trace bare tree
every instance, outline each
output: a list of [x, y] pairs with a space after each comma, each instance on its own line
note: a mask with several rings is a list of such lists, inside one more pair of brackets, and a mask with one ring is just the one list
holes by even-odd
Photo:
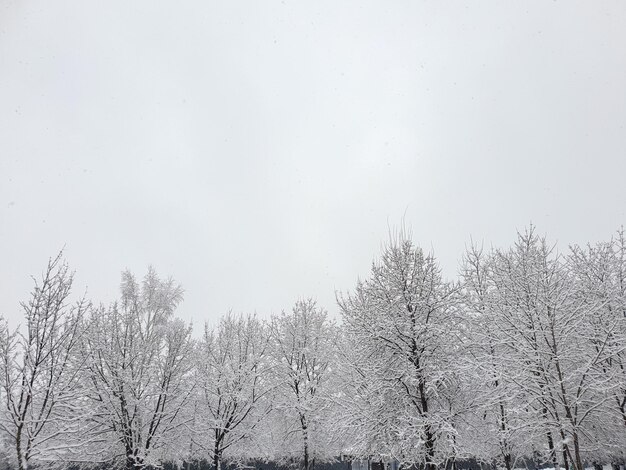
[[601, 356], [604, 360], [597, 362], [594, 372], [604, 391], [600, 398], [610, 397], [594, 431], [598, 438], [596, 456], [605, 460], [623, 459], [626, 444], [626, 239], [622, 228], [612, 240], [585, 247], [573, 246], [568, 261], [569, 266], [576, 282], [576, 294], [580, 302], [592, 306], [600, 306], [589, 310], [587, 317], [587, 330], [585, 335], [592, 350], [598, 353], [604, 352]]
[[311, 298], [297, 302], [290, 313], [285, 312], [273, 318], [271, 327], [274, 346], [274, 354], [278, 361], [277, 372], [281, 386], [278, 398], [279, 406], [287, 415], [288, 420], [296, 426], [288, 428], [288, 433], [295, 433], [300, 436], [302, 465], [304, 470], [314, 469], [316, 455], [320, 454], [321, 449], [315, 447], [315, 442], [319, 442], [322, 411], [328, 404], [323, 395], [328, 369], [332, 359], [334, 330], [331, 323], [327, 320], [327, 314]]
[[[95, 431], [102, 441], [95, 448], [100, 458], [123, 457], [127, 469], [140, 469], [152, 462], [157, 463], [164, 458], [168, 440], [175, 442], [175, 433], [181, 426], [182, 409], [193, 390], [190, 374], [192, 367], [193, 343], [191, 339], [191, 328], [172, 316], [182, 297], [182, 289], [171, 280], [161, 280], [151, 268], [140, 286], [129, 272], [122, 273], [121, 301], [106, 309], [101, 307], [92, 311], [88, 324], [88, 332], [82, 344], [86, 364], [86, 379], [89, 383], [88, 398], [93, 409], [92, 419], [96, 426]], [[108, 438], [113, 454], [103, 444]]]
[[495, 251], [492, 272], [494, 285], [492, 306], [497, 314], [499, 334], [505, 340], [507, 351], [506, 357], [508, 377], [526, 396], [526, 404], [536, 412], [535, 428], [538, 435], [544, 434], [547, 444], [549, 461], [557, 467], [559, 453], [567, 469], [571, 463], [576, 470], [583, 470], [582, 447], [583, 439], [592, 439], [585, 426], [603, 406], [607, 398], [603, 392], [604, 385], [597, 375], [598, 366], [608, 360], [613, 353], [609, 346], [611, 341], [609, 331], [596, 337], [598, 348], [591, 347], [588, 336], [591, 329], [590, 319], [597, 315], [600, 304], [592, 299], [586, 299], [578, 295], [577, 283], [564, 261], [547, 242], [545, 238], [539, 237], [532, 227], [519, 235], [515, 246], [508, 251]]
[[466, 375], [471, 382], [465, 385], [474, 391], [473, 412], [467, 419], [472, 435], [466, 444], [473, 449], [473, 456], [489, 461], [498, 461], [508, 470], [514, 467], [518, 457], [532, 454], [532, 447], [528, 445], [529, 439], [526, 423], [536, 417], [526, 413], [526, 397], [512, 376], [520, 370], [508, 361], [509, 351], [507, 344], [509, 339], [504, 333], [499, 317], [498, 308], [494, 308], [493, 255], [472, 244], [465, 254], [462, 265], [463, 304], [466, 321], [469, 327], [468, 344], [465, 360], [470, 365]]
[[79, 365], [75, 356], [76, 346], [80, 336], [80, 323], [88, 304], [83, 300], [70, 307], [69, 302], [73, 278], [60, 252], [57, 257], [50, 260], [40, 281], [35, 280], [35, 287], [28, 302], [21, 303], [26, 321], [23, 332], [19, 329], [11, 333], [4, 323], [0, 329], [0, 385], [3, 407], [0, 417], [0, 427], [7, 435], [14, 449], [19, 470], [27, 470], [30, 460], [59, 458], [62, 448], [59, 444], [67, 434], [75, 432], [80, 419], [76, 406], [79, 400], [76, 393]]
[[[270, 402], [265, 399], [272, 386], [267, 374], [269, 363], [267, 358], [269, 339], [267, 328], [254, 316], [235, 316], [230, 313], [222, 318], [218, 326], [212, 330], [205, 326], [205, 334], [200, 344], [197, 371], [201, 406], [207, 413], [207, 421], [196, 429], [202, 430], [207, 429], [212, 439], [212, 446], [207, 448], [216, 470], [220, 470], [225, 453], [243, 441], [253, 439], [257, 426], [267, 415], [271, 409]], [[206, 448], [204, 441], [199, 444]]]
[[[381, 408], [370, 416], [376, 419], [368, 425], [379, 426], [378, 439], [386, 435], [387, 453], [392, 449], [398, 458], [409, 463], [424, 463], [429, 470], [455, 452], [444, 452], [444, 447], [453, 445], [454, 428], [453, 415], [457, 412], [450, 409], [450, 400], [442, 399], [446, 392], [455, 388], [454, 325], [452, 318], [456, 288], [444, 282], [434, 257], [415, 247], [407, 234], [402, 232], [384, 247], [380, 261], [373, 264], [370, 278], [358, 283], [354, 293], [338, 298], [347, 334], [353, 338], [352, 345], [360, 351], [356, 357], [361, 359], [361, 387], [357, 392], [369, 398], [362, 404], [373, 403]], [[361, 414], [363, 410], [353, 410], [355, 415]], [[382, 403], [372, 393], [385, 399]]]

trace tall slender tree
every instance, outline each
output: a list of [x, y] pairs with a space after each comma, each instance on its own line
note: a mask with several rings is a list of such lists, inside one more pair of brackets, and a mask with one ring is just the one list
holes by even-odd
[[333, 355], [334, 328], [327, 318], [327, 313], [311, 299], [297, 301], [291, 312], [282, 314], [273, 318], [271, 326], [274, 354], [278, 362], [276, 372], [280, 386], [278, 390], [278, 408], [284, 412], [288, 421], [287, 434], [298, 434], [301, 445], [301, 461], [304, 470], [310, 470], [314, 468], [316, 456], [323, 455], [323, 451], [318, 444], [322, 439], [321, 431], [323, 410], [328, 404], [324, 397], [327, 378]]
[[508, 338], [502, 330], [498, 310], [494, 307], [493, 256], [472, 243], [465, 255], [462, 263], [463, 311], [469, 330], [465, 361], [469, 364], [468, 373], [471, 383], [465, 384], [474, 391], [473, 409], [468, 420], [474, 438], [465, 443], [475, 449], [473, 456], [490, 461], [497, 461], [508, 470], [514, 467], [518, 458], [531, 453], [531, 447], [527, 446], [529, 435], [526, 431], [525, 421], [536, 418], [527, 413], [524, 406], [526, 397], [521, 389], [515, 384], [519, 370], [514, 362], [508, 361], [509, 351], [507, 347]]
[[252, 315], [238, 316], [229, 313], [221, 319], [217, 327], [211, 330], [205, 325], [205, 334], [200, 344], [197, 369], [200, 406], [206, 412], [205, 421], [196, 428], [212, 438], [212, 445], [207, 446], [204, 441], [197, 444], [206, 448], [216, 470], [220, 470], [225, 453], [229, 451], [234, 455], [233, 449], [243, 441], [253, 439], [259, 424], [267, 415], [271, 408], [271, 403], [267, 398], [268, 393], [272, 390], [273, 384], [268, 375], [270, 363], [268, 358], [269, 340], [269, 332], [262, 322]]

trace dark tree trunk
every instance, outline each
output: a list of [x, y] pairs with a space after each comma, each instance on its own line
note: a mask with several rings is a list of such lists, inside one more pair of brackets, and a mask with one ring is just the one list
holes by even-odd
[[569, 470], [570, 464], [569, 466], [568, 450], [567, 445], [564, 445], [563, 448], [562, 453], [563, 457], [564, 467], [566, 470]]
[[425, 431], [426, 460], [425, 465], [426, 470], [436, 470], [437, 467], [434, 461], [435, 459], [435, 438], [433, 434], [429, 425], [427, 425]]
[[[429, 424], [426, 424], [424, 430], [424, 439], [426, 452], [425, 459], [425, 466], [426, 470], [436, 470], [435, 457], [435, 437]], [[418, 371], [419, 376], [418, 387], [422, 412], [422, 416], [426, 418], [428, 417], [428, 400], [425, 388], [424, 378], [421, 374], [419, 360], [415, 358], [414, 363]]]
[[511, 470], [512, 467], [511, 466], [512, 461], [511, 454], [509, 453], [505, 453], [503, 457], [505, 466], [507, 470]]
[[222, 450], [221, 443], [224, 438], [224, 434], [216, 428], [215, 431], [215, 436], [213, 456], [213, 460], [214, 470], [221, 470]]
[[213, 460], [214, 470], [221, 470], [221, 456], [219, 452], [216, 452], [215, 451]]
[[126, 470], [141, 470], [145, 468], [144, 463], [142, 458], [138, 457], [138, 449], [136, 449], [131, 453], [127, 453], [126, 464]]
[[[581, 457], [580, 454], [580, 450], [578, 433], [574, 431], [573, 435], [574, 447], [574, 452], [575, 464], [576, 470], [584, 470]], [[602, 468], [601, 465], [600, 468]]]
[[566, 443], [566, 437], [564, 431], [561, 429], [560, 431], [561, 439], [563, 443], [562, 454], [564, 466], [565, 470], [569, 470], [570, 469], [569, 462], [569, 449]]
[[[504, 437], [507, 430], [506, 412], [504, 406], [502, 402], [499, 403], [500, 413], [500, 427], [502, 432], [501, 445], [503, 453], [503, 458], [506, 470], [511, 470], [511, 455], [509, 451], [509, 447], [508, 440]], [[498, 380], [494, 381], [497, 388], [499, 385]]]
[[22, 426], [18, 426], [16, 434], [16, 449], [18, 466], [18, 470], [27, 470], [28, 466], [26, 459], [24, 459], [22, 452], [21, 444], [22, 430]]
[[554, 444], [553, 436], [551, 431], [547, 431], [547, 437], [550, 460], [552, 464], [554, 469], [557, 470], [559, 469], [559, 466], [556, 451]]
[[309, 458], [309, 453], [308, 430], [308, 424], [305, 415], [301, 414], [300, 416], [301, 426], [303, 438], [303, 470], [312, 470], [309, 465], [310, 465]]

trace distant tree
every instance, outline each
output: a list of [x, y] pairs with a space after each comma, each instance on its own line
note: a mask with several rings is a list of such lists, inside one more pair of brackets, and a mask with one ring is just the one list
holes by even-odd
[[81, 332], [80, 328], [81, 320], [88, 306], [84, 299], [69, 306], [73, 277], [60, 252], [57, 257], [50, 260], [40, 281], [35, 280], [35, 287], [28, 302], [21, 303], [25, 319], [24, 329], [11, 332], [4, 321], [0, 326], [0, 394], [3, 404], [0, 420], [0, 427], [13, 447], [19, 470], [26, 470], [32, 460], [53, 460], [62, 454], [64, 437], [75, 432], [81, 418], [77, 406], [80, 400], [77, 393], [79, 364], [75, 356], [76, 348]]
[[84, 452], [92, 452], [92, 459], [123, 458], [127, 469], [141, 469], [164, 458], [169, 443], [177, 443], [176, 435], [183, 423], [183, 409], [193, 389], [191, 377], [193, 348], [190, 327], [173, 317], [175, 309], [182, 299], [182, 288], [171, 279], [161, 280], [151, 268], [140, 285], [128, 271], [122, 274], [121, 300], [107, 309], [100, 307], [91, 312], [82, 346], [85, 363], [86, 379], [90, 384], [87, 397], [93, 412], [91, 419], [96, 425], [99, 444]]
[[297, 301], [291, 312], [273, 317], [271, 327], [274, 357], [277, 359], [276, 374], [279, 386], [276, 397], [277, 408], [284, 413], [287, 421], [287, 430], [285, 438], [294, 433], [298, 435], [301, 445], [301, 462], [304, 470], [310, 470], [314, 468], [316, 456], [323, 454], [323, 450], [317, 444], [326, 437], [321, 436], [323, 410], [329, 405], [325, 397], [325, 387], [333, 357], [335, 328], [327, 318], [327, 313], [311, 299]]
[[[229, 313], [221, 319], [217, 327], [211, 330], [205, 325], [205, 335], [200, 343], [197, 365], [199, 408], [205, 411], [201, 420], [207, 420], [195, 428], [201, 432], [199, 445], [207, 450], [216, 470], [220, 470], [225, 453], [243, 441], [253, 439], [257, 426], [267, 415], [271, 408], [270, 403], [266, 398], [273, 385], [267, 374], [270, 363], [268, 362], [269, 332], [262, 322], [252, 315], [238, 316]], [[207, 447], [204, 438], [207, 434], [212, 437], [212, 445]]]

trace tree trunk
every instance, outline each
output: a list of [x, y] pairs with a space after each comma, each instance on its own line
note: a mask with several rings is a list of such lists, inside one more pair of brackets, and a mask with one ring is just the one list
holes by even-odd
[[[426, 424], [424, 428], [424, 439], [426, 452], [425, 459], [425, 466], [426, 470], [435, 470], [436, 466], [434, 462], [435, 452], [435, 437], [429, 424]], [[413, 362], [418, 372], [418, 388], [422, 410], [422, 417], [427, 419], [428, 415], [428, 400], [425, 388], [425, 382], [421, 372], [419, 359], [415, 354]]]
[[436, 470], [436, 465], [434, 461], [435, 453], [435, 439], [433, 434], [429, 425], [425, 426], [425, 438], [426, 456], [426, 460], [425, 464], [426, 470]]
[[139, 470], [144, 468], [142, 464], [132, 457], [128, 458], [127, 457], [126, 468], [128, 470]]
[[305, 414], [300, 414], [301, 427], [303, 436], [303, 470], [311, 470], [309, 467], [309, 453], [308, 430], [308, 426]]
[[574, 450], [575, 455], [574, 456], [575, 460], [575, 464], [576, 470], [584, 470], [581, 457], [580, 454], [580, 450], [578, 434], [577, 432], [573, 432]]
[[126, 470], [139, 470], [144, 469], [144, 463], [142, 459], [138, 457], [138, 449], [135, 449], [131, 454], [127, 454], [126, 463]]
[[221, 460], [222, 460], [221, 456], [222, 450], [220, 447], [220, 439], [217, 438], [217, 429], [216, 432], [216, 438], [214, 446], [214, 453], [213, 460], [214, 470], [221, 470]]
[[570, 469], [569, 464], [569, 456], [570, 452], [567, 444], [566, 443], [566, 437], [562, 427], [561, 426], [560, 433], [562, 444], [562, 454], [564, 466], [565, 470], [569, 470]]
[[553, 465], [554, 470], [558, 470], [559, 466], [556, 451], [552, 434], [552, 432], [548, 430], [547, 432], [547, 436], [548, 446], [550, 456], [550, 460]]
[[221, 470], [221, 456], [219, 452], [215, 452], [213, 460], [214, 470]]
[[568, 449], [566, 444], [563, 445], [562, 456], [563, 454], [564, 468], [567, 470], [569, 470], [569, 464], [568, 453]]
[[[499, 403], [500, 413], [500, 425], [502, 433], [501, 444], [502, 449], [503, 453], [503, 457], [506, 469], [507, 470], [511, 470], [511, 455], [509, 451], [509, 447], [508, 440], [504, 437], [507, 430], [506, 421], [506, 414], [504, 406], [502, 402]], [[496, 387], [498, 387], [498, 380], [495, 380]]]
[[18, 470], [28, 470], [28, 461], [25, 455], [23, 454], [21, 441], [22, 439], [22, 427], [21, 425], [17, 427], [16, 438], [16, 449], [18, 466]]
[[511, 454], [509, 453], [505, 453], [504, 456], [504, 460], [505, 466], [507, 470], [511, 470]]

